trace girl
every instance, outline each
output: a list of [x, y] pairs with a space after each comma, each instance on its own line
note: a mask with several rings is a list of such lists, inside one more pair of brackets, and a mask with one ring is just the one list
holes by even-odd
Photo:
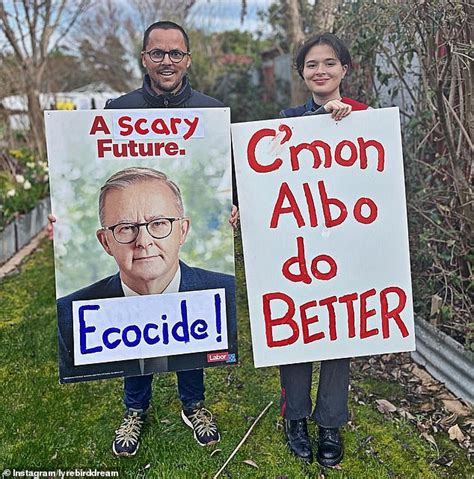
[[[320, 375], [316, 404], [313, 411], [311, 397], [312, 363], [293, 364], [280, 366], [281, 394], [281, 413], [284, 419], [284, 429], [289, 449], [299, 457], [307, 462], [311, 462], [313, 457], [310, 441], [308, 435], [306, 417], [311, 416], [319, 426], [317, 461], [324, 466], [336, 466], [343, 458], [343, 446], [339, 428], [348, 421], [348, 394], [350, 359], [339, 359], [321, 362]], [[329, 113], [334, 120], [338, 121], [349, 115], [352, 111], [368, 109], [368, 105], [356, 101], [341, 95], [340, 84], [352, 66], [349, 51], [338, 37], [330, 33], [323, 33], [310, 38], [301, 46], [297, 53], [295, 64], [299, 74], [312, 94], [306, 104], [284, 110], [279, 114], [283, 117], [291, 117]]]

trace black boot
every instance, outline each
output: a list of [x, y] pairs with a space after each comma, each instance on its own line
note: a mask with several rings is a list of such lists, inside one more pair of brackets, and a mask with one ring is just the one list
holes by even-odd
[[284, 429], [287, 440], [287, 444], [292, 453], [306, 462], [312, 462], [313, 458], [310, 441], [308, 434], [306, 418], [296, 420], [290, 420], [284, 419]]
[[319, 435], [317, 455], [317, 462], [323, 466], [335, 466], [342, 460], [343, 454], [343, 444], [338, 428], [324, 428], [320, 426], [319, 429]]

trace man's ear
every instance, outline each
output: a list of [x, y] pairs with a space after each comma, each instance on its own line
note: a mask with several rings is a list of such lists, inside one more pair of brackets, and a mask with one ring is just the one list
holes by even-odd
[[144, 69], [146, 69], [145, 56], [146, 54], [143, 50], [141, 53], [141, 63]]
[[180, 246], [181, 246], [185, 243], [190, 226], [190, 219], [188, 218], [184, 218], [186, 219], [180, 220], [181, 225], [180, 226]]
[[96, 236], [99, 242], [107, 253], [111, 256], [113, 256], [112, 252], [109, 245], [107, 237], [107, 231], [103, 229], [100, 229], [96, 231]]
[[188, 54], [187, 57], [187, 68], [189, 68], [192, 62], [192, 58], [191, 54]]

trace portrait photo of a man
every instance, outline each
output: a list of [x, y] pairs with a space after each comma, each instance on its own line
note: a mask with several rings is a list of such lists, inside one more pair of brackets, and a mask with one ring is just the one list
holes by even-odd
[[101, 188], [98, 201], [98, 213], [101, 227], [96, 231], [96, 237], [104, 252], [115, 260], [118, 272], [62, 297], [57, 300], [61, 382], [122, 376], [146, 375], [154, 372], [175, 371], [209, 366], [206, 353], [199, 353], [147, 359], [128, 360], [109, 363], [74, 366], [73, 318], [72, 307], [73, 301], [172, 293], [220, 288], [225, 288], [229, 349], [235, 354], [236, 338], [235, 278], [231, 275], [195, 267], [180, 260], [180, 251], [187, 239], [192, 221], [185, 213], [180, 187], [163, 172], [147, 167], [128, 167], [115, 173], [107, 179]]

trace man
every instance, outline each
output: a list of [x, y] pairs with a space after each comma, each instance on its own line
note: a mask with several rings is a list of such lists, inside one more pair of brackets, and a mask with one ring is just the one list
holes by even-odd
[[[71, 374], [93, 374], [97, 377], [113, 377], [119, 373], [118, 368], [123, 368], [135, 375], [124, 378], [124, 402], [127, 409], [121, 426], [117, 429], [112, 451], [117, 455], [130, 456], [137, 452], [142, 424], [151, 399], [153, 375], [148, 373], [155, 371], [179, 370], [189, 364], [190, 355], [180, 355], [171, 357], [124, 361], [87, 366], [73, 366], [72, 301], [150, 294], [156, 294], [222, 288], [226, 290], [226, 308], [229, 327], [229, 349], [235, 348], [236, 335], [235, 306], [235, 281], [233, 276], [190, 267], [179, 260], [179, 252], [187, 237], [190, 221], [185, 215], [180, 188], [163, 173], [150, 168], [132, 167], [116, 173], [109, 178], [101, 189], [99, 200], [99, 214], [101, 226], [96, 235], [104, 250], [115, 259], [120, 272], [58, 300], [58, 316], [61, 378]], [[179, 396], [182, 402], [182, 417], [185, 423], [194, 430], [194, 436], [200, 445], [205, 446], [220, 441], [220, 435], [209, 411], [203, 407], [204, 395], [203, 369], [195, 369], [177, 372]], [[196, 366], [205, 365], [205, 353], [195, 353]]]
[[192, 89], [186, 75], [192, 60], [188, 35], [182, 27], [170, 21], [163, 21], [154, 23], [148, 27], [144, 34], [143, 43], [143, 49], [141, 53], [141, 62], [146, 71], [143, 82], [142, 87], [109, 102], [106, 107], [115, 109], [126, 108], [167, 108], [188, 107], [192, 108], [211, 107], [224, 107], [221, 102]]
[[[146, 71], [142, 87], [107, 103], [106, 108], [111, 109], [142, 108], [191, 108], [224, 107], [222, 103], [191, 88], [186, 74], [192, 60], [188, 35], [182, 27], [170, 21], [160, 21], [149, 26], [144, 33], [141, 57], [142, 64]], [[151, 394], [151, 376], [125, 377], [124, 384], [124, 401], [127, 408], [122, 424], [117, 431], [113, 446], [114, 453], [118, 455], [134, 455], [138, 449], [140, 431]], [[183, 406], [182, 419], [194, 429], [194, 436], [201, 446], [217, 442], [220, 437], [210, 414], [202, 405], [204, 390], [202, 382], [203, 370], [195, 370], [178, 373], [178, 386]], [[238, 216], [237, 208], [233, 206], [229, 222], [235, 227]], [[98, 237], [105, 249], [105, 239], [110, 236], [110, 232], [103, 232]], [[143, 374], [143, 370], [137, 370], [136, 374]], [[111, 248], [115, 243], [107, 243]], [[51, 224], [56, 219], [50, 218]], [[110, 249], [111, 254], [116, 249]], [[167, 281], [161, 281], [161, 286]]]

